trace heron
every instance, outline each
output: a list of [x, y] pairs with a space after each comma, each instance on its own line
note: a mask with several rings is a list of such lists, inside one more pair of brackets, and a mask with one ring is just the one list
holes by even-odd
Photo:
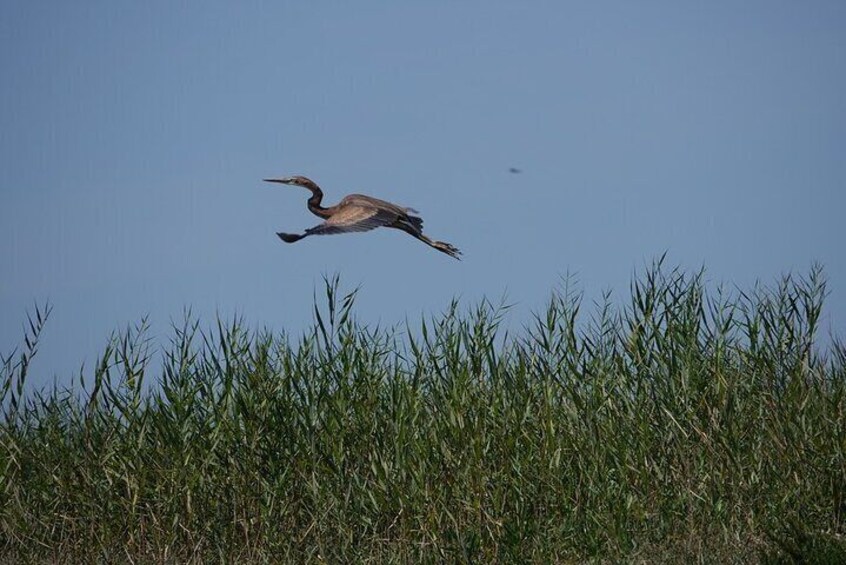
[[322, 224], [307, 229], [301, 234], [277, 232], [277, 236], [286, 243], [293, 243], [312, 235], [325, 235], [367, 231], [380, 227], [399, 229], [439, 251], [460, 260], [461, 251], [449, 243], [433, 240], [423, 234], [423, 220], [413, 208], [404, 207], [366, 195], [352, 194], [345, 196], [338, 204], [328, 207], [322, 207], [323, 192], [317, 184], [307, 177], [298, 175], [289, 177], [262, 179], [266, 182], [302, 187], [310, 191], [311, 195], [307, 202], [307, 207], [312, 213], [325, 220]]

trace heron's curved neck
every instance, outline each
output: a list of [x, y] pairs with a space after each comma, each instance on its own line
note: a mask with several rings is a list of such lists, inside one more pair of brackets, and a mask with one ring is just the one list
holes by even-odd
[[330, 215], [330, 211], [321, 205], [323, 196], [321, 189], [316, 184], [312, 183], [313, 184], [305, 186], [312, 194], [312, 195], [307, 202], [308, 209], [314, 214], [322, 218], [328, 218]]

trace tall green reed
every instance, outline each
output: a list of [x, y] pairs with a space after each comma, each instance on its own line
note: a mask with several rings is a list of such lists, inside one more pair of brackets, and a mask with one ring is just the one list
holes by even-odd
[[845, 347], [836, 341], [823, 349], [816, 337], [826, 288], [820, 268], [745, 292], [706, 287], [704, 273], [665, 268], [662, 258], [632, 282], [629, 302], [619, 305], [607, 295], [586, 318], [581, 295], [565, 284], [523, 330], [510, 335], [501, 328], [508, 306], [485, 302], [466, 310], [454, 301], [444, 313], [401, 328], [372, 328], [357, 322], [354, 312], [356, 290], [344, 294], [337, 277], [325, 280], [325, 297], [315, 302], [313, 327], [300, 336], [251, 329], [238, 317], [204, 328], [188, 311], [164, 349], [161, 371], [151, 376], [152, 347], [146, 321], [113, 335], [91, 375], [80, 375], [80, 388], [26, 393], [26, 377], [50, 308], [39, 308], [30, 319], [22, 349], [2, 358], [2, 423], [0, 427], [0, 553], [6, 559], [103, 560], [462, 560], [539, 561], [713, 554], [728, 558], [791, 555], [822, 546], [840, 552], [846, 514], [846, 442], [844, 438]]

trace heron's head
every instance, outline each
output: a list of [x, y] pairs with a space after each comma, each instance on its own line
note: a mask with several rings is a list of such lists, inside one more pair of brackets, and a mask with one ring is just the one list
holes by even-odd
[[266, 182], [285, 184], [295, 186], [299, 186], [310, 189], [317, 188], [316, 183], [304, 176], [295, 175], [294, 176], [279, 178], [274, 178], [262, 179]]

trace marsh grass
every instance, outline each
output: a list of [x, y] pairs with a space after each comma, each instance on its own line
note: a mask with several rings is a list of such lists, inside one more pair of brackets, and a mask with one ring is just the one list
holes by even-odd
[[584, 316], [580, 295], [562, 287], [524, 330], [508, 336], [500, 327], [505, 309], [484, 301], [468, 311], [453, 303], [443, 315], [391, 330], [359, 325], [353, 313], [355, 293], [342, 294], [337, 278], [326, 281], [325, 296], [315, 300], [314, 327], [302, 336], [251, 330], [238, 318], [205, 329], [190, 315], [173, 328], [160, 371], [150, 375], [152, 351], [145, 322], [113, 336], [91, 374], [82, 374], [74, 388], [28, 392], [25, 379], [50, 309], [38, 309], [30, 319], [22, 347], [1, 359], [2, 415], [0, 439], [0, 561], [241, 562], [245, 561], [552, 562], [587, 560], [687, 561], [692, 560], [788, 562], [814, 555], [843, 557], [846, 513], [846, 347], [836, 342], [822, 350], [815, 344], [826, 285], [819, 269], [745, 292], [706, 288], [702, 274], [667, 269], [660, 261], [633, 281], [627, 305], [605, 300]]

